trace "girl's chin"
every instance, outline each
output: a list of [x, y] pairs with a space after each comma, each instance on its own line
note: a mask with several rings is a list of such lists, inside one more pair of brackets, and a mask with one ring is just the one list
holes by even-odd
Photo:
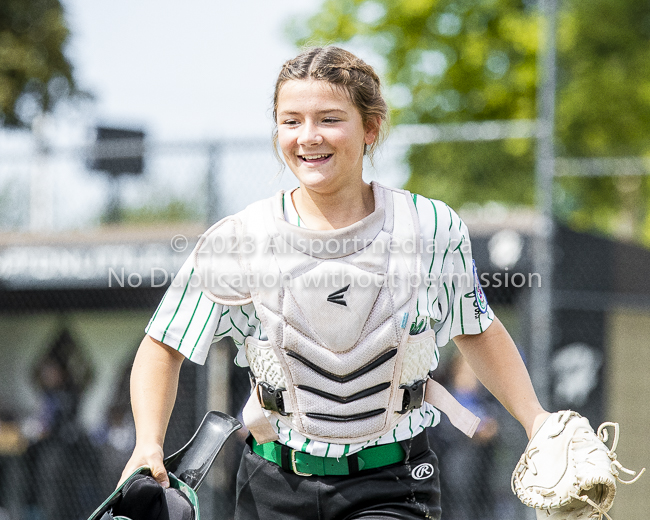
[[320, 172], [311, 172], [297, 171], [299, 172], [294, 172], [294, 174], [298, 180], [301, 186], [309, 187], [314, 186], [314, 187], [330, 183], [333, 179], [333, 176], [324, 174]]
[[[302, 186], [308, 187], [322, 187], [330, 185], [338, 185], [342, 183], [349, 184], [356, 182], [356, 175], [351, 175], [347, 172], [343, 173], [341, 172], [307, 171], [301, 169], [293, 170], [294, 175]], [[362, 173], [359, 171], [358, 177], [362, 178]]]
[[304, 179], [299, 179], [300, 187], [310, 191], [324, 195], [337, 192], [342, 189], [346, 189], [347, 183], [343, 183], [339, 182], [335, 179], [329, 178], [322, 178], [318, 179], [310, 178]]

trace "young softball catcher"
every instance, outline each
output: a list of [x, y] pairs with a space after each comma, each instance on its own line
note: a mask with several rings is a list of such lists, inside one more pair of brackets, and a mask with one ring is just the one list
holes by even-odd
[[283, 64], [274, 93], [275, 142], [300, 187], [256, 203], [214, 225], [205, 233], [152, 317], [134, 363], [131, 390], [138, 441], [123, 476], [146, 464], [160, 483], [167, 485], [162, 446], [176, 393], [179, 370], [184, 358], [203, 364], [213, 342], [230, 335], [240, 348], [235, 363], [250, 370], [254, 388], [242, 415], [251, 434], [238, 471], [236, 519], [301, 519], [441, 518], [436, 446], [429, 446], [424, 429], [437, 425], [442, 409], [459, 429], [471, 436], [476, 427], [476, 419], [428, 376], [438, 364], [438, 347], [453, 339], [480, 380], [523, 426], [529, 436], [548, 414], [541, 408], [515, 344], [489, 306], [477, 278], [467, 227], [445, 203], [362, 180], [363, 157], [372, 155], [385, 132], [387, 109], [376, 72], [360, 59], [339, 47], [311, 48]]

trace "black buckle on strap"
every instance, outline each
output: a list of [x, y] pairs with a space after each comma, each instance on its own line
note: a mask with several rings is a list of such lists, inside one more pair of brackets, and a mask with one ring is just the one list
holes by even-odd
[[397, 413], [404, 414], [414, 409], [419, 408], [423, 405], [425, 393], [425, 388], [426, 380], [419, 380], [410, 385], [402, 385], [398, 388], [404, 389], [402, 404], [402, 409]]
[[288, 415], [284, 410], [284, 403], [282, 393], [286, 389], [282, 388], [276, 388], [266, 382], [258, 382], [258, 394], [262, 408], [277, 412], [284, 416]]

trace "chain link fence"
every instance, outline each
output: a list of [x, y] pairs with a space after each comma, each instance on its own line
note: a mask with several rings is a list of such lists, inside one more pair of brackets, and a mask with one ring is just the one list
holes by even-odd
[[[106, 175], [87, 171], [89, 149], [50, 150], [0, 159], [0, 351], [4, 359], [0, 369], [0, 520], [85, 519], [112, 491], [136, 440], [127, 390], [130, 368], [145, 327], [170, 282], [206, 225], [278, 190], [296, 186], [291, 172], [281, 170], [267, 139], [194, 143], [146, 143], [142, 175], [124, 175], [114, 186]], [[634, 284], [629, 280], [645, 266], [647, 252], [631, 247], [622, 252], [616, 243], [559, 228], [553, 248], [558, 276], [554, 284], [553, 405], [576, 408], [597, 422], [605, 416], [608, 388], [616, 390], [618, 383], [607, 376], [612, 314], [632, 306], [639, 312], [648, 314], [647, 283]], [[463, 439], [446, 421], [428, 433], [441, 461], [444, 520], [519, 520], [527, 514], [510, 492], [509, 475], [526, 443], [522, 428], [478, 385], [474, 396], [486, 426], [476, 440]], [[483, 213], [461, 211], [473, 236], [474, 253], [489, 302], [510, 331], [526, 360], [531, 354], [530, 325], [536, 311], [531, 305], [531, 294], [538, 282], [532, 271], [532, 241], [538, 231], [535, 218], [515, 214], [491, 222]], [[164, 447], [167, 455], [184, 446], [210, 407], [238, 417], [250, 391], [247, 372], [232, 363], [237, 349], [229, 339], [216, 344], [206, 366], [183, 364], [178, 397]], [[235, 476], [245, 436], [240, 431], [228, 442], [200, 492], [201, 512], [206, 518], [228, 519], [233, 517]], [[408, 137], [410, 128], [387, 143], [367, 177], [397, 187], [408, 178], [403, 158], [409, 144], [429, 137]], [[452, 390], [464, 368], [452, 344], [442, 350], [443, 360], [438, 377]], [[111, 188], [119, 192], [121, 222], [104, 226]], [[571, 378], [582, 368], [582, 379]], [[633, 264], [620, 264], [623, 257]]]

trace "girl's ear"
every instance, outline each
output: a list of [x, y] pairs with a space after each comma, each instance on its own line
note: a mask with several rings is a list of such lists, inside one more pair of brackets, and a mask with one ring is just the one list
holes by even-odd
[[380, 117], [376, 117], [368, 121], [365, 126], [365, 137], [364, 141], [366, 145], [371, 145], [376, 140], [378, 136], [381, 123]]

